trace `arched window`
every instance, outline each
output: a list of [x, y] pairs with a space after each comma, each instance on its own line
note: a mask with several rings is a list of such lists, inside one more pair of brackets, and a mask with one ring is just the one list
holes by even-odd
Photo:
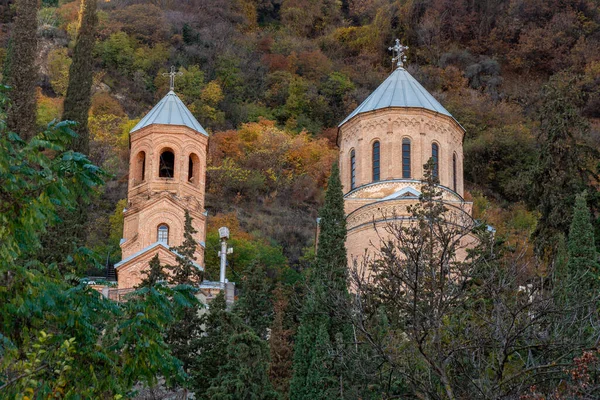
[[146, 155], [144, 151], [141, 151], [137, 154], [135, 163], [134, 180], [134, 184], [138, 184], [143, 182], [145, 179], [145, 167]]
[[168, 178], [174, 178], [174, 171], [175, 159], [174, 154], [171, 150], [166, 150], [161, 153], [160, 157], [159, 166], [159, 177]]
[[197, 155], [192, 153], [189, 157], [188, 164], [188, 182], [193, 184], [197, 184], [199, 183], [200, 167], [199, 159]]
[[433, 176], [437, 178], [439, 178], [439, 148], [438, 144], [434, 143], [432, 145], [432, 157], [434, 165], [433, 166]]
[[411, 179], [411, 140], [405, 137], [402, 141], [402, 178], [407, 179]]
[[157, 235], [157, 241], [163, 243], [168, 244], [169, 234], [169, 229], [168, 225], [164, 224], [162, 224], [158, 226]]
[[372, 155], [372, 159], [373, 163], [372, 167], [373, 181], [375, 182], [380, 180], [380, 142], [376, 140], [373, 144]]
[[453, 189], [456, 193], [457, 189], [457, 157], [455, 153], [453, 155]]
[[356, 163], [355, 150], [352, 150], [350, 155], [351, 179], [350, 184], [351, 190], [355, 189], [356, 185]]

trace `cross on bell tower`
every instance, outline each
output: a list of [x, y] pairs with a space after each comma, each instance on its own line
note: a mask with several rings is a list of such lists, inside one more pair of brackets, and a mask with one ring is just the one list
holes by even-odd
[[395, 45], [391, 47], [388, 48], [388, 50], [393, 52], [393, 54], [392, 63], [396, 62], [397, 63], [397, 67], [399, 68], [403, 67], [404, 63], [404, 61], [405, 63], [407, 58], [405, 54], [405, 51], [409, 49], [409, 48], [410, 47], [401, 45], [399, 39], [395, 39]]
[[167, 73], [163, 73], [162, 76], [169, 76], [170, 78], [170, 90], [173, 91], [174, 91], [175, 76], [182, 76], [183, 74], [184, 73], [180, 71], [176, 73], [175, 66], [171, 66], [170, 70], [171, 71]]

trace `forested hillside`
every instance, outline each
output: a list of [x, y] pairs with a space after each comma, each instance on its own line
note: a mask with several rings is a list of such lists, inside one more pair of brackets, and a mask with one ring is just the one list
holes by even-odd
[[[481, 398], [596, 399], [600, 392], [599, 341], [600, 268], [595, 244], [600, 244], [600, 6], [596, 0], [0, 0], [0, 394], [76, 399], [136, 397], [141, 386], [167, 391], [195, 391], [200, 399]], [[461, 280], [421, 280], [410, 274], [423, 264], [404, 265], [383, 247], [383, 261], [369, 265], [372, 270], [382, 273], [377, 283], [348, 270], [342, 244], [346, 235], [337, 167], [337, 126], [393, 71], [391, 47], [395, 37], [408, 46], [406, 69], [445, 106], [467, 132], [464, 141], [465, 200], [472, 201], [477, 226], [469, 227], [481, 237], [469, 260], [452, 266]], [[234, 249], [227, 278], [238, 283], [239, 298], [232, 311], [221, 296], [202, 317], [190, 286], [195, 280], [185, 275], [168, 286], [157, 258], [132, 300], [119, 306], [97, 298], [81, 281], [82, 277], [104, 275], [119, 260], [129, 170], [129, 131], [170, 90], [167, 72], [173, 66], [182, 73], [175, 80], [175, 92], [208, 132], [206, 279], [218, 279], [219, 226], [229, 226]], [[441, 243], [421, 232], [395, 231], [398, 244], [418, 239], [420, 247], [401, 250], [420, 255], [426, 247], [431, 253], [427, 262], [447, 265], [446, 254], [455, 254], [455, 244]], [[432, 205], [439, 197], [433, 175], [427, 175], [427, 191], [413, 213], [418, 224], [439, 221], [443, 213]], [[324, 218], [318, 254], [315, 254], [316, 217]], [[495, 237], [476, 230], [489, 224], [495, 228]], [[190, 259], [177, 260], [182, 271]], [[357, 293], [348, 295], [348, 281]]]
[[[304, 250], [313, 241], [315, 211], [321, 199], [328, 168], [335, 156], [336, 127], [387, 75], [392, 69], [388, 48], [396, 37], [409, 46], [408, 70], [446, 106], [467, 131], [465, 142], [465, 176], [478, 213], [491, 219], [500, 231], [516, 229], [528, 234], [535, 226], [536, 215], [528, 213], [538, 207], [531, 195], [534, 164], [539, 143], [539, 110], [543, 84], [568, 85], [568, 98], [586, 118], [589, 127], [577, 141], [597, 148], [600, 111], [600, 18], [597, 4], [591, 1], [371, 1], [297, 0], [133, 1], [115, 0], [98, 4], [98, 25], [94, 54], [93, 94], [89, 120], [91, 160], [113, 175], [95, 202], [87, 244], [118, 262], [118, 201], [125, 198], [128, 167], [128, 130], [168, 91], [168, 78], [162, 75], [173, 64], [184, 73], [176, 82], [176, 91], [211, 135], [207, 203], [211, 215], [233, 213], [256, 246], [279, 247], [291, 265], [298, 266]], [[41, 70], [37, 91], [37, 122], [40, 127], [61, 115], [77, 28], [79, 1], [44, 0], [38, 14], [39, 47], [36, 61]], [[0, 60], [7, 69], [12, 7], [3, 7]]]

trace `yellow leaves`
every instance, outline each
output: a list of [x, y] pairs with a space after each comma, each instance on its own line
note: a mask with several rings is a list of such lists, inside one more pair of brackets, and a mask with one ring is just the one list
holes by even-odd
[[41, 88], [37, 88], [37, 124], [41, 126], [45, 126], [50, 122], [55, 119], [59, 119], [61, 117], [63, 108], [63, 98], [52, 98], [44, 96], [41, 92]]
[[200, 97], [202, 101], [212, 106], [216, 105], [223, 100], [224, 96], [221, 87], [218, 82], [213, 80], [206, 85], [202, 92]]

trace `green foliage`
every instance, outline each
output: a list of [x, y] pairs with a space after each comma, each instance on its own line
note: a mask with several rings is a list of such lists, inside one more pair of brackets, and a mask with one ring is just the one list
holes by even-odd
[[352, 359], [348, 357], [343, 364], [336, 359], [338, 355], [344, 353], [343, 349], [339, 353], [333, 350], [333, 344], [340, 340], [347, 345], [351, 341], [352, 328], [348, 321], [350, 306], [348, 290], [348, 268], [345, 244], [346, 228], [342, 187], [337, 164], [333, 165], [323, 207], [320, 211], [319, 232], [317, 254], [314, 267], [309, 270], [308, 286], [302, 307], [302, 314], [295, 342], [292, 380], [290, 386], [290, 399], [328, 398], [341, 396], [353, 384], [346, 379], [352, 369]]
[[176, 254], [177, 265], [168, 267], [171, 272], [169, 281], [173, 284], [180, 285], [191, 285], [202, 281], [202, 271], [197, 267], [195, 262], [196, 258], [195, 254], [198, 246], [198, 244], [193, 235], [197, 233], [192, 224], [192, 219], [187, 209], [185, 212], [184, 235], [184, 240], [181, 245], [173, 248], [173, 250]]
[[135, 56], [135, 51], [134, 47], [135, 41], [124, 32], [112, 33], [106, 40], [97, 44], [96, 50], [102, 60], [105, 67], [109, 68], [113, 68], [126, 75], [131, 70]]
[[73, 61], [68, 57], [66, 48], [60, 48], [49, 53], [48, 58], [48, 66], [51, 84], [53, 89], [58, 95], [63, 96], [66, 94], [69, 80], [69, 69]]
[[161, 264], [157, 253], [151, 260], [149, 264], [149, 269], [142, 271], [143, 278], [137, 288], [145, 288], [143, 287], [151, 288], [156, 286], [158, 284], [167, 282], [168, 274], [164, 270], [164, 268]]
[[211, 399], [232, 400], [238, 399], [259, 400], [280, 399], [270, 384], [267, 373], [268, 363], [268, 346], [251, 331], [245, 331], [240, 333], [233, 334], [228, 341], [225, 362], [221, 367], [218, 375], [206, 392], [206, 396]]
[[[167, 334], [167, 342], [172, 352], [183, 364], [184, 371], [188, 372], [193, 364], [199, 340], [202, 334], [202, 320], [200, 314], [202, 306], [196, 301], [193, 307], [186, 307], [181, 309], [176, 316], [179, 322], [171, 326]], [[190, 288], [202, 281], [202, 271], [197, 268], [195, 261], [196, 260], [195, 253], [198, 245], [193, 236], [196, 232], [192, 225], [192, 219], [187, 209], [185, 215], [184, 236], [184, 240], [182, 244], [172, 249], [176, 254], [177, 265], [173, 266], [166, 266], [170, 271], [168, 278], [169, 283], [179, 287]], [[186, 379], [185, 387], [189, 386], [189, 379]]]
[[288, 399], [290, 382], [292, 375], [292, 367], [293, 349], [292, 336], [293, 330], [289, 328], [289, 323], [286, 318], [290, 308], [287, 290], [282, 284], [278, 284], [276, 288], [273, 292], [273, 321], [271, 328], [269, 340], [270, 358], [269, 374], [271, 383], [282, 399]]
[[[543, 254], [547, 250], [551, 249], [555, 236], [559, 233], [568, 233], [575, 196], [589, 187], [591, 193], [596, 193], [593, 183], [598, 180], [593, 162], [598, 156], [598, 151], [586, 144], [585, 139], [589, 131], [589, 125], [581, 115], [578, 107], [581, 103], [581, 93], [572, 89], [576, 84], [576, 78], [572, 76], [556, 76], [544, 87], [542, 104], [539, 111], [540, 125], [538, 134], [539, 154], [534, 173], [530, 203], [540, 211], [540, 218], [534, 235], [538, 251]], [[595, 209], [597, 200], [593, 196], [592, 205]]]
[[16, 15], [12, 31], [9, 61], [5, 70], [5, 80], [12, 89], [9, 95], [11, 102], [8, 108], [6, 121], [9, 130], [18, 134], [25, 140], [32, 138], [36, 132], [36, 112], [35, 89], [38, 73], [35, 63], [37, 48], [37, 18], [38, 0], [19, 0], [15, 2]]
[[591, 214], [588, 207], [586, 199], [586, 193], [584, 192], [576, 197], [568, 238], [568, 257], [567, 270], [570, 277], [579, 281], [581, 290], [585, 290], [586, 287], [593, 291], [597, 290], [600, 280], [600, 266], [598, 263], [598, 255], [595, 243], [593, 226], [591, 220]]
[[[229, 264], [227, 271], [227, 277], [232, 281], [237, 281], [243, 271], [251, 271], [253, 263], [261, 265], [261, 269], [268, 272], [270, 276], [280, 276], [282, 272], [287, 269], [287, 258], [283, 255], [281, 247], [270, 245], [261, 239], [232, 237], [228, 244], [229, 246], [234, 248], [234, 253], [228, 256]], [[206, 240], [207, 248], [205, 257], [207, 280], [215, 280], [219, 278], [220, 263], [217, 249], [220, 249], [220, 239], [217, 231], [208, 232]]]
[[240, 286], [241, 294], [235, 305], [235, 311], [246, 325], [261, 339], [265, 340], [267, 338], [268, 330], [273, 318], [273, 308], [271, 290], [271, 286], [263, 268], [258, 262], [252, 262], [246, 269], [243, 280], [239, 282]]
[[[70, 208], [75, 206], [77, 197], [84, 198], [89, 195], [92, 188], [102, 183], [102, 171], [96, 167], [82, 154], [65, 150], [75, 135], [71, 128], [71, 122], [50, 123], [47, 129], [27, 142], [22, 141], [18, 136], [5, 130], [0, 135], [0, 148], [4, 149], [0, 154], [0, 179], [3, 204], [0, 208], [0, 222], [3, 226], [0, 230], [0, 265], [8, 266], [22, 254], [35, 252], [39, 247], [39, 234], [44, 231], [47, 225], [56, 222], [56, 210], [60, 207]], [[54, 152], [52, 158], [45, 148]], [[4, 99], [0, 93], [0, 104]]]

